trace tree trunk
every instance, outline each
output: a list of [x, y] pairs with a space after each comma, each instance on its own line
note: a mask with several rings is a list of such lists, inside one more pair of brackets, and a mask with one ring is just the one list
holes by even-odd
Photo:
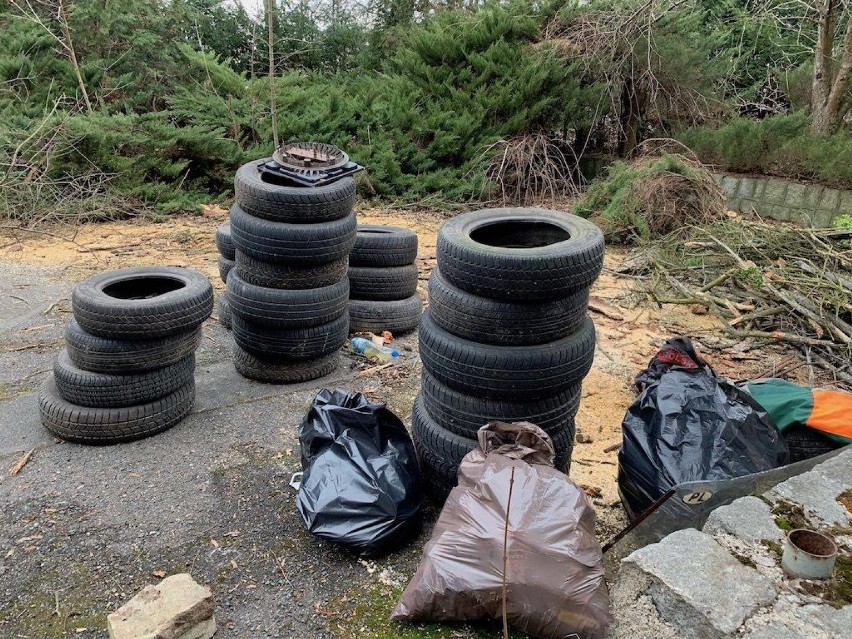
[[277, 151], [279, 145], [277, 111], [276, 105], [275, 86], [274, 42], [274, 27], [273, 23], [274, 17], [274, 0], [267, 0], [268, 48], [269, 69], [268, 74], [270, 86], [270, 103], [273, 132], [274, 147]]
[[824, 113], [823, 119], [825, 128], [820, 130], [830, 132], [839, 124], [841, 117], [841, 112], [840, 108], [843, 96], [846, 90], [852, 70], [852, 17], [847, 22], [842, 44], [842, 56], [840, 66], [835, 76], [823, 111]]
[[826, 109], [832, 85], [832, 58], [834, 39], [835, 16], [838, 0], [819, 0], [815, 7], [818, 13], [818, 29], [817, 42], [814, 57], [814, 67], [812, 80], [811, 103], [811, 112], [813, 117], [812, 128], [815, 132], [826, 132], [831, 128], [831, 119]]
[[58, 0], [58, 16], [69, 59], [71, 61], [74, 73], [89, 115], [93, 113], [93, 108], [84, 82], [82, 76], [69, 27], [67, 14], [63, 0]]
[[642, 117], [642, 103], [644, 99], [644, 93], [631, 75], [628, 75], [623, 85], [620, 99], [621, 105], [620, 121], [622, 138], [619, 147], [620, 155], [626, 155], [632, 152], [639, 142], [639, 130]]

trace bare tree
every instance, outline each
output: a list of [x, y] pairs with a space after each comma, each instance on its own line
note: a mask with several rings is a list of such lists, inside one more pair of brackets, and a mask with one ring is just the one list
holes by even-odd
[[[93, 113], [92, 105], [82, 75], [69, 25], [67, 4], [66, 0], [35, 0], [35, 5], [29, 0], [9, 0], [20, 16], [37, 24], [57, 42], [70, 61], [82, 97], [86, 106], [88, 113]], [[47, 23], [42, 16], [46, 14], [49, 18]], [[37, 7], [42, 7], [41, 13]]]
[[[849, 81], [852, 74], [852, 21], [848, 4], [843, 0], [815, 0], [809, 9], [817, 14], [817, 39], [814, 56], [814, 67], [812, 83], [811, 108], [813, 119], [812, 127], [814, 131], [826, 133], [835, 129], [839, 124], [844, 114], [841, 109], [842, 98], [849, 89]], [[841, 30], [843, 19], [846, 23], [845, 29]]]
[[567, 61], [580, 61], [588, 77], [597, 79], [605, 85], [612, 112], [617, 118], [619, 152], [627, 154], [634, 150], [640, 141], [641, 127], [652, 117], [660, 120], [664, 113], [695, 121], [710, 110], [710, 95], [684, 82], [683, 78], [669, 73], [665, 58], [658, 52], [655, 41], [658, 35], [690, 0], [623, 0], [610, 6], [597, 7], [575, 12], [565, 19], [558, 17], [546, 26], [544, 39], [558, 47]]

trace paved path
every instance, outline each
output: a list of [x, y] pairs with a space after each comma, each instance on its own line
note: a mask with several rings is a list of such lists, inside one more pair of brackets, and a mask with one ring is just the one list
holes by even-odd
[[[288, 485], [291, 473], [299, 469], [297, 426], [316, 391], [323, 386], [341, 386], [382, 396], [406, 419], [417, 384], [413, 374], [390, 389], [373, 378], [353, 375], [355, 360], [344, 355], [339, 372], [313, 383], [284, 387], [253, 383], [238, 376], [229, 360], [231, 336], [212, 319], [205, 325], [196, 374], [198, 393], [194, 411], [182, 424], [156, 437], [119, 446], [90, 447], [58, 442], [39, 424], [36, 388], [48, 376], [70, 314], [69, 294], [73, 283], [65, 280], [62, 270], [0, 263], [0, 427], [0, 637], [106, 637], [104, 616], [161, 573], [189, 572], [216, 592], [219, 638], [332, 637], [332, 624], [348, 625], [326, 611], [343, 597], [372, 588], [377, 576], [348, 554], [307, 535], [294, 508], [294, 493]], [[426, 530], [418, 543], [380, 563], [392, 573], [407, 576], [415, 566]], [[32, 458], [16, 477], [7, 472], [23, 452], [35, 449]], [[416, 349], [403, 352], [403, 365], [416, 366]]]

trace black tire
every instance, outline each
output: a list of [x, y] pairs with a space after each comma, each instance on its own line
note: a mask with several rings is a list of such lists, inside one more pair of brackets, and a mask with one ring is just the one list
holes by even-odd
[[429, 299], [432, 318], [440, 326], [454, 335], [482, 343], [502, 345], [533, 345], [559, 340], [574, 332], [582, 323], [587, 314], [589, 288], [582, 288], [561, 299], [541, 302], [512, 302], [487, 298], [468, 293], [449, 283], [436, 268], [429, 279]]
[[347, 257], [355, 241], [356, 219], [354, 213], [338, 220], [313, 224], [300, 224], [275, 222], [251, 216], [235, 204], [231, 209], [232, 237], [237, 250], [258, 260], [269, 262], [308, 266], [328, 263]]
[[480, 427], [493, 420], [509, 422], [528, 421], [534, 423], [551, 435], [567, 428], [573, 428], [573, 420], [579, 407], [582, 388], [580, 383], [576, 384], [561, 393], [536, 401], [517, 401], [491, 400], [479, 396], [460, 393], [443, 384], [424, 370], [422, 375], [421, 392], [424, 406], [433, 420], [445, 430], [464, 437], [474, 438]]
[[217, 227], [215, 238], [217, 249], [221, 256], [229, 260], [235, 260], [235, 248], [231, 236], [230, 224], [228, 222]]
[[296, 290], [264, 288], [249, 284], [241, 279], [238, 272], [234, 272], [229, 278], [227, 288], [228, 300], [233, 314], [253, 323], [276, 328], [305, 328], [331, 322], [347, 312], [349, 285], [347, 278], [328, 287]]
[[81, 327], [89, 333], [103, 337], [119, 339], [147, 339], [174, 335], [194, 329], [211, 315], [213, 306], [213, 290], [210, 281], [199, 272], [173, 267], [134, 267], [98, 274], [77, 285], [72, 292], [72, 305], [74, 316]]
[[[477, 439], [461, 437], [442, 428], [434, 421], [425, 408], [422, 397], [417, 395], [412, 414], [412, 435], [421, 465], [421, 469], [426, 476], [427, 485], [434, 488], [436, 493], [446, 495], [457, 484], [458, 467], [466, 454], [478, 446]], [[554, 467], [559, 470], [568, 474], [573, 448], [574, 425], [570, 428], [553, 434], [552, 439], [556, 453]]]
[[312, 223], [332, 221], [345, 217], [352, 211], [356, 195], [355, 179], [351, 177], [345, 177], [333, 183], [315, 187], [291, 186], [269, 182], [259, 170], [259, 166], [271, 158], [265, 158], [242, 165], [236, 173], [234, 182], [236, 201], [244, 210], [257, 217], [273, 221], [295, 223]]
[[227, 290], [219, 297], [218, 304], [218, 317], [221, 325], [228, 330], [231, 330], [232, 318], [232, 312], [230, 304], [228, 300]]
[[232, 318], [232, 328], [236, 344], [244, 350], [260, 358], [273, 359], [281, 357], [292, 359], [314, 359], [333, 353], [341, 348], [348, 338], [349, 319], [347, 313], [329, 323], [307, 328], [282, 329], [272, 328], [248, 321], [235, 314]]
[[405, 266], [393, 267], [349, 267], [348, 274], [350, 285], [350, 296], [354, 299], [384, 301], [399, 300], [407, 298], [415, 294], [418, 282], [418, 269], [414, 264]]
[[235, 266], [235, 261], [226, 258], [220, 255], [218, 258], [218, 269], [221, 280], [225, 283], [227, 283], [228, 276], [230, 272]]
[[69, 356], [75, 365], [84, 370], [98, 373], [113, 374], [126, 374], [147, 371], [171, 365], [193, 353], [200, 343], [201, 337], [201, 327], [168, 337], [146, 340], [116, 340], [92, 335], [84, 331], [73, 317], [65, 332], [66, 345]]
[[84, 444], [111, 444], [135, 440], [154, 435], [173, 427], [191, 411], [195, 396], [195, 382], [190, 382], [169, 395], [145, 404], [120, 408], [86, 408], [69, 403], [59, 395], [54, 380], [50, 379], [42, 386], [39, 396], [39, 405], [42, 423], [51, 433], [64, 440]]
[[54, 363], [54, 381], [59, 395], [68, 402], [83, 407], [124, 407], [147, 403], [166, 396], [192, 381], [195, 368], [195, 356], [190, 355], [171, 365], [146, 372], [122, 375], [95, 373], [81, 369], [75, 365], [68, 355], [67, 350], [62, 350]]
[[494, 299], [519, 300], [550, 300], [563, 298], [580, 289], [589, 287], [599, 275], [602, 268], [604, 252], [604, 239], [601, 230], [588, 220], [562, 212], [525, 208], [480, 210], [454, 217], [443, 224], [438, 235], [437, 264], [445, 278], [463, 290]]
[[788, 463], [793, 463], [809, 459], [835, 450], [841, 446], [816, 430], [805, 427], [801, 427], [786, 431], [782, 435], [788, 447], [789, 451]]
[[257, 357], [235, 345], [234, 350], [234, 364], [238, 373], [244, 377], [265, 383], [284, 384], [305, 382], [323, 377], [333, 372], [338, 366], [340, 357], [337, 352], [314, 359], [291, 360], [279, 359], [268, 360]]
[[496, 399], [528, 401], [552, 396], [580, 383], [592, 366], [595, 348], [595, 332], [593, 322], [587, 317], [577, 331], [568, 337], [547, 344], [516, 346], [497, 346], [478, 343], [455, 336], [438, 326], [431, 317], [428, 309], [423, 315], [420, 324], [419, 338], [420, 354], [424, 369], [447, 386], [463, 393]]
[[379, 333], [385, 329], [396, 335], [401, 335], [413, 331], [419, 324], [422, 313], [423, 303], [419, 295], [415, 294], [403, 300], [389, 301], [381, 301], [349, 300], [350, 331]]
[[320, 265], [312, 266], [297, 266], [264, 262], [253, 258], [237, 250], [236, 255], [236, 270], [244, 282], [265, 288], [298, 289], [319, 288], [331, 285], [344, 279], [347, 275], [348, 261], [346, 257]]
[[418, 241], [416, 233], [408, 229], [390, 226], [376, 225], [359, 225], [355, 243], [350, 254], [350, 262], [351, 266], [375, 267], [405, 266], [413, 263], [417, 257]]

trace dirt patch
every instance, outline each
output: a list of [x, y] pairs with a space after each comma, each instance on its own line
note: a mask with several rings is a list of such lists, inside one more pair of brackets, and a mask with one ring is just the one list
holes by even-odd
[[840, 494], [836, 499], [848, 512], [852, 513], [852, 489], [849, 489]]

